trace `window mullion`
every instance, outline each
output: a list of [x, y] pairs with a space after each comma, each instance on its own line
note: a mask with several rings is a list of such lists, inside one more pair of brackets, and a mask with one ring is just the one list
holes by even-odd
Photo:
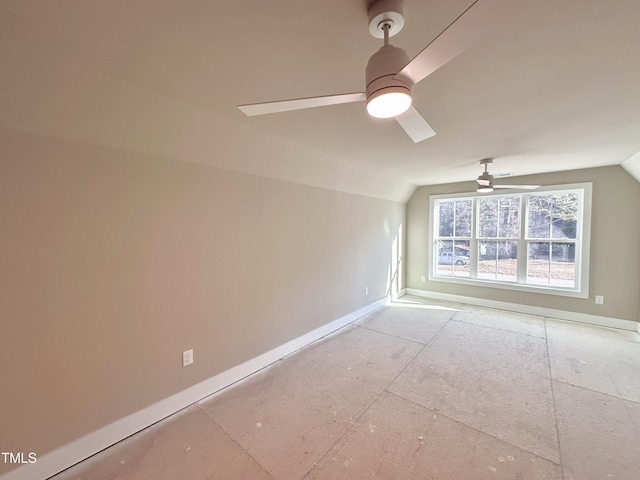
[[526, 282], [527, 263], [528, 255], [528, 243], [526, 239], [526, 231], [528, 223], [528, 195], [521, 195], [520, 208], [519, 216], [520, 214], [518, 247], [517, 268], [517, 283], [525, 284]]
[[477, 278], [478, 264], [478, 242], [477, 237], [473, 236], [470, 241], [470, 255], [469, 270], [470, 278], [475, 279]]
[[478, 220], [479, 210], [477, 198], [472, 199], [472, 219], [471, 230], [470, 253], [470, 262], [469, 266], [470, 272], [470, 278], [477, 279], [478, 265], [478, 234], [477, 229], [479, 224]]
[[[588, 229], [585, 235], [585, 211], [590, 214], [591, 189], [589, 184], [580, 185], [573, 188], [559, 189], [545, 188], [533, 193], [500, 194], [471, 196], [460, 194], [433, 196], [436, 206], [433, 218], [437, 221], [430, 225], [430, 230], [434, 232], [431, 256], [433, 260], [433, 275], [447, 281], [464, 283], [465, 278], [479, 285], [505, 284], [504, 288], [527, 291], [531, 288], [540, 291], [566, 291], [568, 296], [585, 298], [589, 268], [587, 254], [589, 247]], [[439, 237], [438, 231], [452, 237]], [[445, 202], [441, 208], [437, 206], [440, 201]], [[519, 206], [515, 208], [515, 201], [519, 201]], [[468, 259], [457, 257], [464, 254]], [[481, 234], [493, 236], [482, 238]], [[445, 220], [437, 219], [440, 214]], [[516, 226], [515, 215], [519, 216]]]

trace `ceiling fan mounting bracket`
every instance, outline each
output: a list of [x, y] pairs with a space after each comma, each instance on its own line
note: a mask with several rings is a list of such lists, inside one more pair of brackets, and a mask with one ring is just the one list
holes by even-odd
[[384, 38], [384, 27], [388, 25], [388, 36], [392, 37], [401, 31], [404, 25], [404, 19], [402, 7], [402, 2], [399, 0], [378, 0], [371, 5], [368, 11], [369, 25], [369, 31], [372, 36], [380, 39]]
[[493, 159], [491, 158], [488, 158], [480, 160], [480, 165], [491, 165], [493, 163]]

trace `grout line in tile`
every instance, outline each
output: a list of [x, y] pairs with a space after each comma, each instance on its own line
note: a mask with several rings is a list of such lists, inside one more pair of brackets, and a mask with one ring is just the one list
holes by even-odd
[[[308, 472], [307, 471], [301, 480], [307, 479], [310, 474], [329, 454], [333, 449], [356, 425], [362, 417], [371, 407], [385, 392], [388, 393], [388, 388], [398, 377], [428, 346], [440, 333], [444, 327], [448, 324], [451, 318], [449, 318], [436, 332], [426, 344], [415, 342], [423, 346], [387, 384], [374, 399], [370, 402], [366, 406], [358, 416], [352, 420], [350, 424], [342, 435], [340, 435], [337, 439], [327, 450]], [[395, 337], [395, 336], [376, 331], [376, 332]], [[407, 341], [411, 340], [401, 339]]]
[[562, 459], [562, 452], [561, 439], [559, 431], [558, 418], [556, 400], [554, 385], [554, 380], [552, 372], [551, 363], [551, 354], [548, 342], [549, 338], [547, 334], [547, 325], [546, 320], [543, 320], [544, 324], [545, 336], [545, 343], [547, 355], [547, 362], [549, 373], [549, 379], [551, 391], [555, 426], [558, 445], [558, 454], [560, 463], [560, 467], [562, 478], [564, 480], [564, 465]]
[[495, 330], [501, 331], [502, 332], [509, 333], [526, 336], [535, 338], [544, 339], [546, 338], [546, 332], [544, 336], [540, 336], [519, 332], [491, 326], [487, 325], [480, 325], [462, 320], [458, 320], [452, 317], [450, 320], [455, 322], [482, 328], [489, 328]]
[[[460, 311], [479, 311], [484, 312], [488, 311], [503, 312], [510, 314], [514, 314], [519, 315], [542, 319], [547, 318], [543, 315], [541, 315], [511, 310], [505, 308], [501, 308], [491, 307], [473, 304], [467, 303], [462, 303], [463, 307]], [[464, 307], [468, 307], [470, 310], [465, 310]]]
[[526, 452], [536, 457], [556, 465], [562, 469], [562, 465], [561, 464], [522, 447], [514, 444], [504, 439], [492, 434], [483, 431], [475, 427], [457, 419], [451, 417], [437, 410], [434, 410], [418, 403], [417, 403], [394, 392], [387, 391], [387, 393], [410, 403], [420, 408], [431, 412], [459, 424], [469, 428], [483, 435], [485, 435], [507, 444], [522, 451]]
[[623, 401], [640, 405], [640, 401], [631, 399], [624, 397], [597, 390], [580, 385], [577, 385], [567, 381], [553, 379], [553, 381], [567, 385], [587, 391], [595, 393], [609, 397], [615, 399], [623, 400]]
[[357, 325], [356, 327], [368, 330], [368, 331], [373, 332], [380, 334], [386, 335], [390, 337], [396, 338], [401, 340], [411, 342], [420, 345], [426, 345], [425, 343], [410, 339], [396, 335], [391, 333], [385, 332], [364, 326], [365, 325]]
[[217, 422], [213, 416], [198, 404], [197, 408], [205, 414], [213, 423], [219, 427], [222, 432], [230, 438], [232, 442], [238, 446], [245, 454], [264, 470], [271, 479], [275, 480], [276, 477], [244, 447], [235, 439], [233, 435], [229, 432], [221, 425]]

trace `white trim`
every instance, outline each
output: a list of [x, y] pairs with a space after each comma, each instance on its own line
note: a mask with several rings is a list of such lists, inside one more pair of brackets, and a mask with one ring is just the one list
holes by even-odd
[[[573, 184], [549, 185], [539, 188], [534, 191], [515, 189], [509, 192], [484, 194], [470, 192], [430, 195], [429, 200], [429, 220], [428, 233], [429, 237], [428, 273], [429, 281], [451, 283], [485, 287], [538, 293], [578, 298], [589, 299], [589, 270], [590, 248], [592, 193], [592, 182], [587, 182]], [[527, 251], [521, 247], [532, 239], [526, 238], [526, 197], [546, 192], [555, 192], [557, 191], [575, 191], [580, 197], [579, 219], [580, 235], [575, 239], [566, 241], [575, 241], [576, 245], [576, 267], [576, 283], [574, 288], [566, 288], [548, 285], [539, 285], [523, 282], [521, 277], [517, 282], [512, 282], [477, 278], [477, 260], [476, 256], [478, 239], [476, 229], [478, 200], [482, 198], [497, 197], [520, 196], [525, 201], [521, 202], [520, 219], [521, 234], [518, 240], [519, 251]], [[437, 221], [436, 200], [472, 200], [474, 204], [474, 210], [471, 221], [472, 234], [470, 238], [458, 236], [459, 240], [469, 241], [471, 249], [470, 276], [442, 276], [436, 274], [435, 222]], [[522, 276], [522, 265], [525, 257], [518, 256], [519, 265], [518, 270]]]
[[640, 182], [640, 150], [620, 164], [626, 171], [629, 174], [639, 182]]
[[387, 298], [387, 303], [394, 301], [398, 299], [406, 294], [406, 289], [402, 289], [396, 292], [392, 292]]
[[19, 480], [47, 478], [64, 470], [106, 448], [191, 405], [204, 398], [225, 388], [300, 349], [330, 334], [367, 314], [384, 306], [388, 298], [383, 298], [320, 327], [243, 363], [188, 388], [130, 415], [122, 418], [100, 429], [46, 454], [37, 457], [36, 463], [23, 465], [0, 476], [0, 480]]
[[556, 287], [543, 285], [510, 283], [505, 281], [500, 281], [488, 279], [461, 277], [434, 276], [428, 280], [438, 282], [479, 287], [485, 287], [506, 290], [511, 290], [532, 293], [553, 295], [567, 297], [579, 298], [584, 299], [589, 298], [588, 291], [583, 293], [572, 290], [563, 290], [562, 287]]
[[638, 331], [640, 334], [640, 323], [635, 321], [568, 311], [542, 307], [519, 304], [466, 296], [450, 294], [407, 288], [406, 294], [436, 299], [500, 309], [529, 314], [555, 318], [580, 323], [631, 331]]

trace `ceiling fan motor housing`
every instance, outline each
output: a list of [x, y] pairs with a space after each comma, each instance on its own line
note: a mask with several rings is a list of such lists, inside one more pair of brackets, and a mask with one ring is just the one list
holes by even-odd
[[478, 178], [478, 183], [485, 185], [489, 185], [493, 183], [494, 176], [488, 173], [489, 172], [483, 172]]
[[400, 93], [411, 94], [411, 83], [396, 75], [409, 61], [409, 57], [403, 49], [390, 45], [383, 45], [369, 60], [366, 67], [366, 93], [367, 103], [381, 95], [394, 92]]

